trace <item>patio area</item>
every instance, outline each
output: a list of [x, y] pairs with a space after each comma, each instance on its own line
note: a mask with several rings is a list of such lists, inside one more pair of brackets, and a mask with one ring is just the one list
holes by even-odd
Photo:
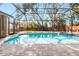
[[[66, 45], [61, 44], [59, 45], [49, 45], [43, 44], [29, 45], [25, 44], [27, 45], [6, 45], [2, 44], [4, 45], [0, 45], [0, 56], [79, 56], [79, 51], [77, 50], [75, 50], [66, 46]], [[73, 47], [77, 49], [79, 49], [79, 45], [75, 45], [69, 44], [71, 45], [67, 45]]]

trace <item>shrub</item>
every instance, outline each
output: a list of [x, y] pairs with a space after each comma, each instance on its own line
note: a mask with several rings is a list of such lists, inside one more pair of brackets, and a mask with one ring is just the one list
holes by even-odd
[[0, 38], [3, 38], [7, 36], [6, 34], [2, 35], [1, 34]]

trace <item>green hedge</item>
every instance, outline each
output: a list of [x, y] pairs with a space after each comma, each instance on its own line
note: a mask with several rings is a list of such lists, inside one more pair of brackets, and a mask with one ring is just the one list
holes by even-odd
[[7, 36], [6, 34], [2, 35], [1, 34], [0, 38], [3, 38]]

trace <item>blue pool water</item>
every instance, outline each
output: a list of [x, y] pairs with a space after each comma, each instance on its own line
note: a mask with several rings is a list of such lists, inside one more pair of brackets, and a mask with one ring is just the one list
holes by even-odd
[[66, 34], [60, 34], [56, 33], [46, 34], [41, 33], [39, 34], [23, 34], [16, 37], [8, 40], [3, 43], [6, 44], [79, 44], [79, 37], [74, 35]]

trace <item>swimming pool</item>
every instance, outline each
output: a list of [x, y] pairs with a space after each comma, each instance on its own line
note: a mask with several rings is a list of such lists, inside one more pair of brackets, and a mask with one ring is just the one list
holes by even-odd
[[46, 34], [42, 33], [33, 33], [31, 34], [23, 34], [8, 40], [3, 43], [6, 44], [31, 44], [29, 45], [34, 44], [79, 44], [79, 36], [72, 35], [68, 34], [64, 34], [52, 33], [44, 33]]

